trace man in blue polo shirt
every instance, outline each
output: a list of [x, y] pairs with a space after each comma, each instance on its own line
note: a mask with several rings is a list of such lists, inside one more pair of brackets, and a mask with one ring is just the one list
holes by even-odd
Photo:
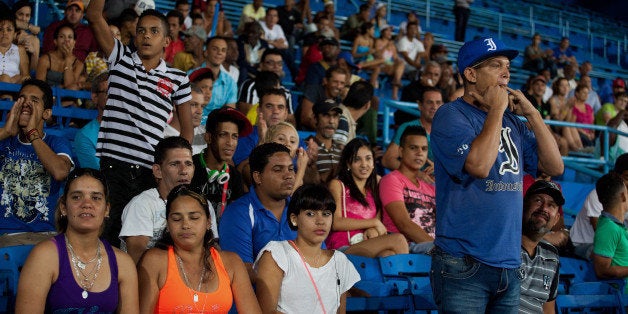
[[284, 145], [276, 143], [266, 143], [255, 147], [252, 151], [249, 159], [251, 176], [253, 180], [252, 190], [227, 206], [224, 212], [219, 226], [220, 244], [222, 249], [237, 253], [246, 265], [251, 281], [255, 283], [255, 275], [252, 266], [258, 253], [268, 242], [273, 241], [291, 240], [296, 238], [296, 231], [290, 229], [287, 214], [289, 199], [295, 183], [295, 173], [289, 149]]
[[[536, 174], [538, 170], [553, 176], [562, 174], [564, 167], [557, 145], [550, 131], [544, 123], [540, 113], [525, 97], [521, 91], [507, 87], [510, 76], [510, 61], [517, 56], [518, 51], [507, 49], [498, 38], [481, 38], [465, 43], [459, 51], [458, 65], [463, 77], [465, 91], [464, 96], [439, 108], [434, 117], [431, 135], [436, 177], [436, 234], [432, 256], [431, 282], [435, 300], [440, 312], [471, 313], [495, 312], [500, 313], [517, 313], [519, 308], [520, 284], [517, 271], [521, 263], [521, 242], [523, 194], [523, 172]], [[521, 121], [517, 115], [527, 117], [529, 127]]]

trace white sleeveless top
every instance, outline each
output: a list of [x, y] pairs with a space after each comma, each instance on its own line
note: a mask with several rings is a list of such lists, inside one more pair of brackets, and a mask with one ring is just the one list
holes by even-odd
[[20, 62], [20, 56], [18, 46], [12, 43], [8, 51], [4, 54], [0, 53], [0, 75], [5, 74], [11, 77], [20, 74], [20, 68], [19, 70]]

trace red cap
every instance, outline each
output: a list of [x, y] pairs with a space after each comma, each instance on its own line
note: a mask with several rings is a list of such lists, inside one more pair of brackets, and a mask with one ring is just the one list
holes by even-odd
[[[201, 76], [209, 72], [211, 72], [211, 69], [205, 67], [196, 70], [189, 75], [189, 81], [192, 82], [196, 82], [197, 79]], [[212, 74], [212, 79], [214, 79], [213, 76]]]
[[617, 79], [613, 80], [613, 88], [618, 87], [626, 88], [625, 87], [625, 81], [621, 78], [615, 78]]

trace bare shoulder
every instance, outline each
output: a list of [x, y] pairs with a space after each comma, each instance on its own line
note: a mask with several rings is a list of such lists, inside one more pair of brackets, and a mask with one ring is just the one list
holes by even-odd
[[58, 253], [57, 247], [55, 242], [51, 239], [40, 242], [40, 243], [34, 246], [34, 247], [29, 254], [29, 259], [32, 258], [42, 259], [49, 262], [52, 261], [50, 258], [56, 258], [53, 260], [57, 261]]
[[329, 183], [329, 187], [328, 187], [330, 190], [335, 189], [339, 190], [341, 186], [341, 183], [339, 179], [332, 179]]
[[115, 247], [111, 247], [113, 248], [117, 263], [119, 268], [123, 268], [122, 267], [126, 268], [128, 267], [135, 268], [135, 265], [130, 255], [123, 251]]
[[154, 270], [159, 269], [167, 269], [168, 259], [168, 251], [163, 249], [155, 248], [151, 248], [143, 254], [142, 258], [138, 261], [138, 269], [150, 269]]
[[231, 263], [243, 263], [239, 255], [233, 252], [220, 250], [219, 253], [225, 267], [228, 268], [234, 265]]

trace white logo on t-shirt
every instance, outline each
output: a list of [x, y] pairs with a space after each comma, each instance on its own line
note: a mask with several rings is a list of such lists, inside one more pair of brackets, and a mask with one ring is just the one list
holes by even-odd
[[519, 164], [519, 155], [518, 150], [514, 142], [511, 137], [511, 131], [510, 127], [506, 127], [501, 129], [501, 138], [500, 142], [499, 153], [505, 153], [506, 157], [506, 161], [502, 162], [500, 166], [499, 173], [500, 175], [504, 175], [506, 172], [510, 172], [514, 174], [519, 174], [520, 169]]

